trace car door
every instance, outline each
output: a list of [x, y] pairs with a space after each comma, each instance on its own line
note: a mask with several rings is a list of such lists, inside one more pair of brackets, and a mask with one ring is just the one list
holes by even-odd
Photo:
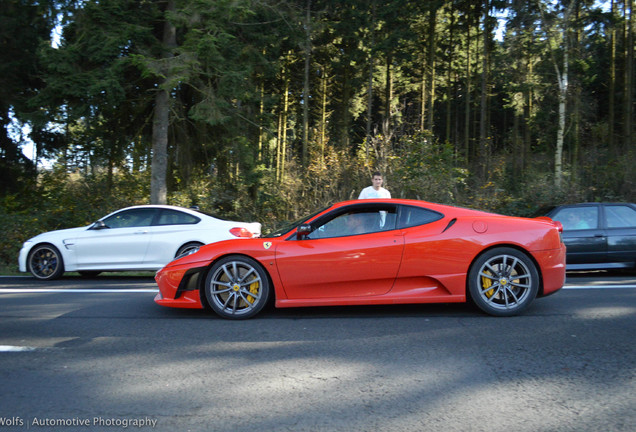
[[563, 226], [563, 240], [566, 246], [567, 250], [566, 262], [569, 268], [575, 268], [580, 266], [589, 268], [592, 265], [596, 264], [601, 265], [607, 261], [607, 238], [605, 232], [600, 223], [600, 205], [594, 204], [587, 204], [583, 205], [563, 206], [556, 209], [550, 216], [554, 220], [560, 221]]
[[157, 211], [153, 208], [136, 208], [120, 211], [103, 219], [104, 227], [96, 225], [88, 229], [74, 240], [73, 248], [75, 251], [77, 264], [79, 269], [125, 269], [144, 268], [143, 263], [151, 236], [149, 230]]
[[396, 218], [396, 206], [376, 204], [354, 206], [336, 211], [312, 225], [313, 232], [303, 239], [292, 238], [278, 244], [276, 252], [276, 261], [279, 274], [283, 282], [284, 289], [289, 299], [344, 298], [381, 295], [390, 291], [398, 272], [404, 245], [404, 239], [400, 232], [395, 230]]
[[624, 264], [628, 266], [633, 266], [636, 261], [636, 208], [628, 204], [608, 204], [604, 206], [604, 215], [607, 239], [608, 257], [608, 262], [617, 264], [620, 266]]

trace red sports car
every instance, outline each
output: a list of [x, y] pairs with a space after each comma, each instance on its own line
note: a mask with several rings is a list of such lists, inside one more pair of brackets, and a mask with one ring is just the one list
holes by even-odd
[[160, 305], [185, 308], [211, 308], [221, 317], [233, 319], [250, 318], [260, 312], [272, 296], [276, 307], [466, 302], [469, 298], [486, 313], [497, 316], [511, 316], [524, 311], [536, 297], [554, 293], [563, 286], [565, 278], [565, 247], [561, 237], [562, 225], [546, 217], [532, 219], [505, 216], [474, 210], [413, 200], [392, 199], [388, 200], [359, 200], [337, 203], [268, 236], [262, 238], [221, 241], [207, 245], [166, 265], [155, 275], [160, 291], [154, 300]]

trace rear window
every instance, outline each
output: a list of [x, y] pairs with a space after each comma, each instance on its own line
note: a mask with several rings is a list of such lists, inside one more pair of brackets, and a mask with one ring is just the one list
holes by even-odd
[[607, 226], [609, 228], [617, 228], [636, 227], [636, 210], [629, 206], [621, 205], [611, 205], [605, 207], [605, 211]]
[[190, 214], [174, 210], [168, 209], [163, 209], [158, 220], [157, 225], [179, 225], [194, 224], [198, 223], [200, 219]]
[[407, 228], [427, 224], [441, 219], [443, 215], [437, 212], [426, 209], [420, 207], [402, 206], [400, 210], [399, 220], [398, 224], [399, 228]]

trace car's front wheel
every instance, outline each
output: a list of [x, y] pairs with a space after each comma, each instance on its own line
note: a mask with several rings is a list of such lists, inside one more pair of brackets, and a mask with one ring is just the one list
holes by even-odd
[[510, 316], [518, 314], [525, 310], [536, 297], [539, 285], [539, 274], [535, 264], [527, 255], [522, 252], [512, 248], [501, 247], [490, 250], [479, 257], [472, 266], [469, 273], [469, 292], [474, 303], [483, 311], [493, 316]]
[[206, 300], [212, 309], [223, 318], [232, 319], [246, 319], [252, 317], [262, 310], [268, 300], [270, 293], [270, 285], [267, 275], [259, 263], [249, 257], [241, 256], [230, 256], [220, 260], [214, 264], [208, 272], [204, 288]]
[[64, 266], [63, 259], [59, 251], [55, 246], [48, 244], [42, 244], [34, 247], [30, 252], [27, 261], [28, 269], [37, 279], [44, 280], [51, 280], [59, 278], [64, 273]]

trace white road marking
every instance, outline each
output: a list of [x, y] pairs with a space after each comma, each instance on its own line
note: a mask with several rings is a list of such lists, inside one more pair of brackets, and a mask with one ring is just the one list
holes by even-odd
[[571, 285], [565, 285], [562, 289], [580, 290], [597, 289], [636, 289], [636, 285], [575, 285], [569, 286]]
[[20, 346], [4, 345], [0, 345], [0, 352], [16, 352], [33, 351], [37, 348], [34, 347]]
[[157, 293], [159, 289], [66, 289], [44, 288], [35, 288], [21, 289], [9, 288], [7, 289], [0, 289], [0, 293], [13, 294], [18, 293]]
[[[23, 289], [17, 288], [0, 288], [0, 294], [40, 293], [156, 293], [160, 290], [153, 288], [111, 289], [67, 289], [45, 288], [27, 288]], [[602, 289], [636, 289], [636, 285], [632, 284], [626, 285], [566, 285], [561, 289], [568, 290], [579, 290]]]

